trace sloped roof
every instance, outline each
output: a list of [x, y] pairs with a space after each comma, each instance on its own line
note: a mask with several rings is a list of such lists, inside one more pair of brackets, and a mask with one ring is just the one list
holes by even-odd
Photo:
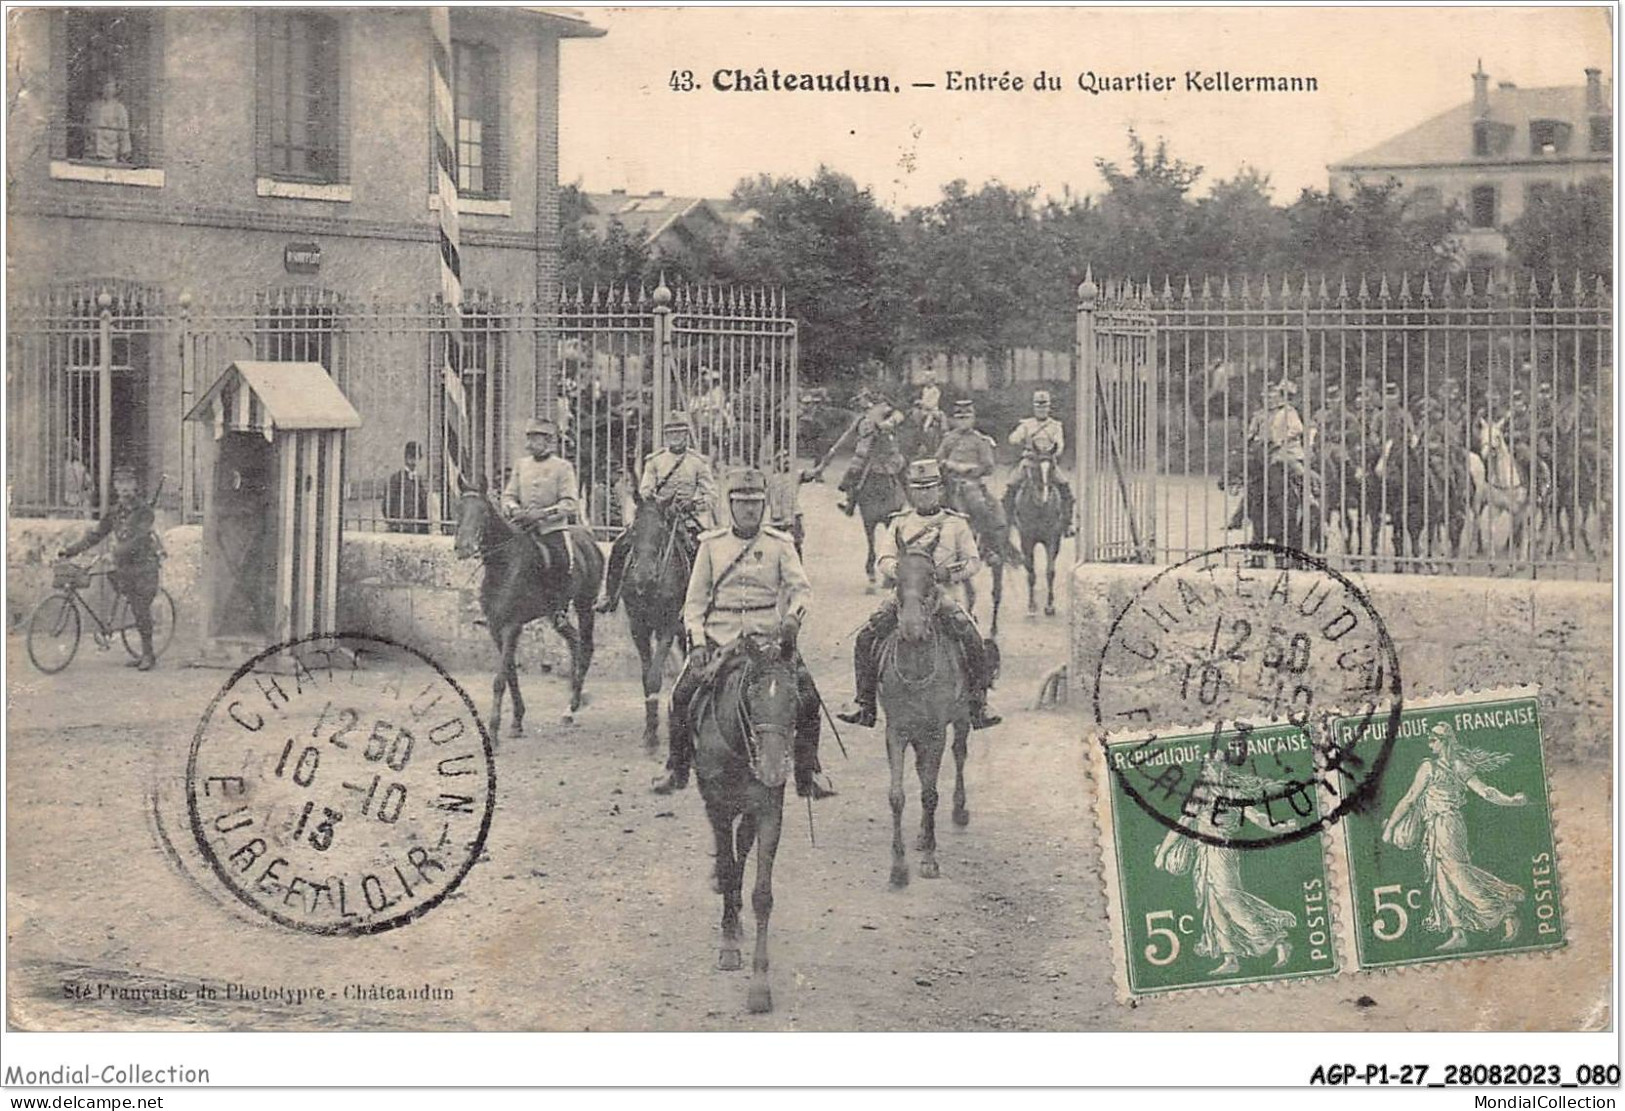
[[[1476, 120], [1473, 105], [1469, 100], [1371, 148], [1332, 164], [1331, 170], [1396, 168], [1443, 163], [1464, 163], [1483, 159], [1474, 154], [1473, 124]], [[1587, 154], [1585, 123], [1589, 118], [1584, 85], [1536, 88], [1494, 88], [1489, 91], [1489, 121], [1513, 127], [1512, 143], [1494, 161], [1546, 162], [1553, 158], [1529, 153], [1529, 122], [1546, 118], [1566, 122], [1575, 129], [1567, 157]], [[1605, 83], [1602, 89], [1606, 115], [1611, 111], [1612, 89]], [[1606, 161], [1611, 160], [1611, 153], [1593, 156]]]
[[582, 222], [601, 235], [612, 221], [617, 221], [645, 244], [652, 244], [668, 231], [680, 224], [695, 219], [705, 219], [719, 224], [741, 227], [749, 226], [756, 218], [755, 211], [729, 201], [696, 197], [676, 197], [659, 194], [594, 193], [585, 195], [588, 211]]
[[186, 415], [186, 420], [213, 421], [217, 427], [270, 432], [274, 430], [341, 429], [360, 427], [361, 417], [323, 367], [314, 362], [237, 361], [224, 372]]

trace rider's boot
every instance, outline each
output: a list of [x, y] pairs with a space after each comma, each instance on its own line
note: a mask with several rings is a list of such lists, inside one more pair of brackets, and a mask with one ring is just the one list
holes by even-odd
[[970, 616], [962, 611], [957, 610], [952, 613], [949, 623], [950, 629], [959, 644], [966, 661], [970, 689], [967, 693], [972, 729], [981, 730], [1000, 724], [1003, 718], [992, 712], [987, 705], [987, 692], [992, 680], [986, 649], [979, 631]]
[[876, 720], [876, 696], [878, 681], [878, 672], [875, 650], [877, 634], [871, 621], [858, 634], [853, 652], [855, 697], [851, 705], [836, 715], [845, 722], [867, 728], [875, 726]]
[[673, 689], [668, 714], [669, 751], [666, 775], [658, 778], [650, 785], [653, 793], [665, 795], [687, 788], [694, 753], [692, 731], [689, 715], [690, 703], [700, 683], [692, 666], [684, 670]]
[[822, 771], [818, 755], [821, 726], [818, 697], [808, 674], [801, 676], [793, 756], [796, 791], [799, 796], [817, 800], [838, 794]]

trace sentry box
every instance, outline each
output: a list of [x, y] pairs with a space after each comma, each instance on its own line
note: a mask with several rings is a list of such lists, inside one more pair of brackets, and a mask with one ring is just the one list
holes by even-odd
[[336, 603], [341, 545], [345, 431], [360, 426], [362, 419], [321, 364], [314, 362], [233, 362], [185, 417], [212, 426], [213, 468], [204, 496], [202, 662], [234, 665], [270, 645], [336, 629]]

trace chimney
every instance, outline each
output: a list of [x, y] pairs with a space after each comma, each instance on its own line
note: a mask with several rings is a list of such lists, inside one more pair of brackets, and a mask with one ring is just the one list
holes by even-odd
[[615, 195], [622, 196], [626, 195], [627, 190], [624, 187], [620, 188], [613, 188], [610, 194]]
[[1586, 81], [1586, 106], [1588, 114], [1597, 114], [1603, 111], [1604, 105], [1601, 83], [1601, 70], [1594, 67], [1585, 68]]
[[1482, 62], [1480, 58], [1477, 71], [1473, 74], [1474, 92], [1473, 99], [1474, 117], [1479, 119], [1486, 118], [1489, 114], [1488, 91], [1489, 76], [1482, 69]]
[[1516, 89], [1515, 82], [1503, 80], [1503, 81], [1498, 82], [1498, 90], [1503, 91], [1512, 91]]
[[658, 189], [648, 191], [651, 197], [665, 197], [664, 190]]

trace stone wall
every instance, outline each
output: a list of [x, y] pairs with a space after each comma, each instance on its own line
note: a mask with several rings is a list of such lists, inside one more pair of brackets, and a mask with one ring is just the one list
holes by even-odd
[[[1412, 575], [1350, 574], [1381, 618], [1395, 644], [1407, 696], [1538, 683], [1548, 756], [1559, 761], [1610, 762], [1612, 753], [1613, 611], [1612, 584]], [[1072, 581], [1070, 684], [1072, 701], [1091, 716], [1094, 677], [1111, 623], [1159, 568], [1091, 564], [1074, 569]]]
[[[477, 624], [479, 572], [476, 562], [456, 560], [450, 537], [351, 532], [345, 536], [341, 570], [338, 622], [340, 629], [382, 636], [413, 646], [452, 669], [489, 669], [496, 653], [486, 628]], [[89, 529], [89, 522], [15, 518], [10, 523], [7, 541], [7, 603], [9, 628], [18, 628], [51, 586], [50, 566], [56, 551]], [[197, 643], [201, 606], [201, 526], [181, 526], [164, 531], [163, 540], [168, 556], [163, 566], [163, 584], [176, 601], [177, 611], [175, 658], [184, 660]], [[638, 676], [637, 657], [628, 637], [623, 612], [598, 617], [592, 675], [631, 679]], [[520, 642], [520, 662], [531, 672], [564, 664], [565, 650], [559, 637], [539, 622], [530, 625]]]

